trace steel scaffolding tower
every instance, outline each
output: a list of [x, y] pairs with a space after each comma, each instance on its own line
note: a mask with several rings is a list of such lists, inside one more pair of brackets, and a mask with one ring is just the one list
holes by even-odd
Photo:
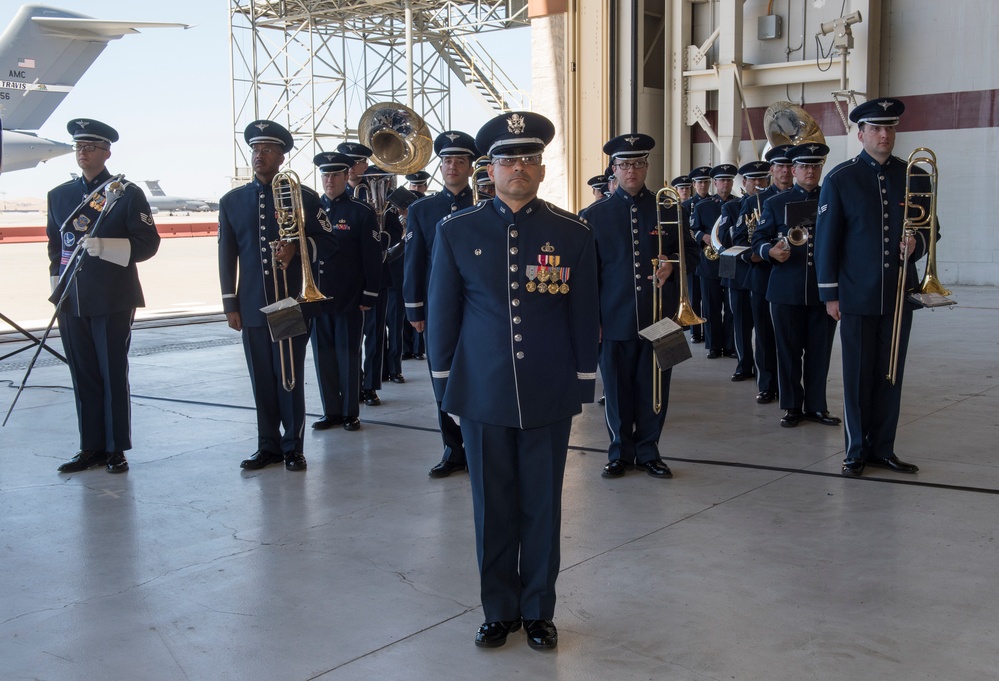
[[312, 156], [345, 140], [357, 140], [356, 125], [365, 108], [380, 101], [404, 102], [423, 116], [432, 131], [450, 128], [452, 83], [455, 79], [497, 112], [525, 106], [523, 94], [478, 43], [474, 34], [528, 25], [526, 0], [435, 1], [425, 0], [230, 0], [230, 45], [233, 91], [234, 185], [246, 182], [250, 177], [248, 149], [243, 141], [243, 129], [251, 121], [263, 117], [283, 123], [296, 138], [296, 147], [288, 159], [304, 179], [312, 177]]

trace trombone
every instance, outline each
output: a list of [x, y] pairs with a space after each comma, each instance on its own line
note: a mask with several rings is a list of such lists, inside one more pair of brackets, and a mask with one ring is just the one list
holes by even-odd
[[[290, 296], [286, 267], [280, 267], [281, 275], [279, 282], [277, 252], [284, 244], [297, 242], [302, 270], [303, 287], [301, 292], [295, 300], [299, 303], [324, 301], [326, 297], [316, 287], [311, 269], [308, 244], [305, 235], [305, 222], [300, 179], [294, 171], [288, 170], [278, 173], [272, 180], [272, 190], [279, 233], [279, 239], [270, 243], [272, 254], [273, 283], [276, 302]], [[296, 384], [294, 352], [291, 338], [278, 341], [282, 383], [284, 390], [291, 392]], [[287, 341], [288, 367], [287, 371], [285, 365], [285, 343]]]
[[[683, 235], [686, 228], [683, 218], [682, 200], [675, 188], [670, 186], [660, 189], [656, 194], [657, 228], [657, 256], [652, 262], [654, 279], [656, 270], [665, 263], [677, 263], [679, 283], [679, 300], [677, 310], [672, 318], [673, 322], [681, 326], [689, 326], [703, 324], [706, 320], [697, 315], [690, 302], [688, 294]], [[662, 396], [662, 378], [657, 359], [653, 354], [652, 381], [653, 412], [657, 414], [661, 413], [663, 403]], [[657, 257], [663, 254], [663, 229], [675, 228], [678, 240], [677, 251], [677, 260]], [[652, 289], [653, 323], [661, 321], [663, 313], [662, 290], [654, 280]], [[672, 219], [666, 212], [675, 210], [676, 218]]]
[[[936, 154], [928, 148], [919, 147], [910, 154], [907, 162], [904, 206], [905, 210], [901, 242], [904, 246], [918, 229], [927, 229], [929, 245], [926, 271], [920, 286], [920, 294], [938, 294], [942, 296], [950, 295], [951, 291], [943, 287], [937, 275], [936, 264], [936, 249], [937, 229], [936, 220], [938, 173]], [[906, 275], [910, 255], [907, 246], [903, 251], [898, 275], [888, 373], [886, 377], [892, 386], [896, 384], [899, 368], [899, 359], [904, 305], [907, 293], [905, 289]], [[917, 176], [928, 180], [928, 188], [924, 191], [915, 191], [912, 180]], [[928, 201], [928, 207], [922, 205]]]

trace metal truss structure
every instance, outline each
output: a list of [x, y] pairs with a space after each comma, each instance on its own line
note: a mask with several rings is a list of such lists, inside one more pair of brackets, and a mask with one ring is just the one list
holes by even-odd
[[497, 112], [524, 106], [523, 95], [499, 66], [479, 45], [475, 34], [529, 25], [526, 0], [433, 1], [429, 0], [230, 0], [230, 46], [233, 92], [234, 186], [245, 183], [251, 175], [248, 150], [242, 138], [246, 124], [261, 117], [285, 124], [297, 141], [289, 159], [305, 180], [313, 174], [311, 160], [318, 152], [333, 149], [340, 141], [357, 140], [356, 124], [364, 110], [376, 102], [391, 101], [403, 102], [422, 115], [432, 131], [451, 128], [451, 91], [456, 80]]

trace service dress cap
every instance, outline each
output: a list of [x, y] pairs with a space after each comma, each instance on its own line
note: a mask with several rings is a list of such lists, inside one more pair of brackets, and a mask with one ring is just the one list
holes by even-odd
[[588, 186], [592, 188], [602, 190], [606, 188], [608, 181], [606, 175], [600, 175], [590, 178], [587, 182]]
[[555, 132], [553, 122], [539, 114], [525, 111], [505, 113], [493, 118], [481, 127], [475, 138], [475, 146], [491, 157], [541, 153], [554, 137]]
[[489, 176], [488, 169], [483, 167], [475, 171], [473, 175], [474, 182], [479, 186], [484, 186], [493, 185], [494, 181]]
[[355, 162], [362, 160], [366, 160], [370, 158], [373, 152], [370, 148], [362, 144], [355, 142], [343, 142], [336, 147], [336, 151], [352, 158]]
[[789, 150], [787, 154], [793, 163], [800, 164], [818, 164], [823, 163], [831, 150], [827, 145], [816, 142], [810, 142], [798, 145]]
[[461, 131], [452, 130], [444, 132], [437, 136], [434, 142], [434, 152], [438, 157], [459, 156], [468, 156], [475, 157], [479, 156], [475, 141], [470, 134]]
[[862, 123], [880, 126], [897, 126], [900, 118], [905, 108], [903, 101], [893, 98], [878, 98], [860, 104], [851, 111], [849, 118], [854, 123]]
[[294, 140], [290, 132], [279, 124], [273, 121], [263, 119], [254, 121], [247, 126], [244, 132], [244, 138], [248, 146], [260, 143], [268, 143], [275, 144], [281, 147], [284, 153], [290, 152], [294, 146]]
[[744, 178], [751, 179], [759, 179], [768, 177], [771, 163], [764, 161], [753, 161], [740, 166], [738, 171]]
[[117, 131], [109, 125], [93, 119], [79, 118], [70, 121], [67, 125], [67, 129], [74, 141], [87, 142], [101, 142], [110, 144], [118, 141], [119, 135]]
[[322, 152], [314, 157], [313, 162], [319, 169], [321, 173], [340, 172], [347, 171], [354, 164], [354, 160], [348, 156], [338, 152]]
[[655, 141], [651, 136], [640, 133], [633, 133], [618, 136], [608, 141], [603, 147], [603, 152], [613, 159], [637, 159], [647, 157], [655, 145]]
[[733, 179], [738, 172], [738, 168], [732, 164], [719, 164], [711, 169], [709, 174], [711, 178], [716, 180]]
[[792, 162], [787, 156], [787, 152], [795, 145], [789, 144], [784, 144], [771, 148], [765, 155], [765, 160], [773, 164], [784, 165], [788, 165]]
[[688, 187], [692, 186], [692, 178], [688, 175], [681, 175], [674, 178], [670, 181], [670, 185], [676, 188], [684, 187]]
[[711, 174], [712, 168], [707, 166], [699, 166], [690, 171], [689, 176], [693, 182], [711, 179]]
[[416, 172], [405, 175], [405, 178], [408, 182], [416, 184], [426, 184], [431, 178], [430, 173], [424, 170], [421, 170]]

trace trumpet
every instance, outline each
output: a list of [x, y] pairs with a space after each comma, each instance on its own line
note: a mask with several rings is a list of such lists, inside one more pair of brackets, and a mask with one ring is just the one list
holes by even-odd
[[784, 241], [791, 246], [801, 246], [807, 243], [810, 233], [808, 227], [803, 225], [799, 225], [789, 229]]
[[[663, 230], [669, 228], [677, 229], [677, 260], [656, 258], [652, 261], [654, 273], [663, 263], [678, 263], [679, 298], [676, 312], [672, 318], [673, 322], [681, 326], [689, 326], [703, 324], [706, 320], [697, 315], [690, 302], [687, 285], [687, 279], [683, 243], [684, 224], [682, 201], [676, 189], [670, 186], [660, 189], [656, 194], [657, 226], [657, 256], [663, 254]], [[653, 407], [654, 413], [659, 414], [663, 408], [661, 374], [657, 359], [653, 356], [652, 377]], [[653, 323], [660, 321], [663, 314], [662, 291], [653, 281], [652, 295], [653, 299]], [[665, 213], [676, 208], [676, 219], [671, 219]]]
[[[279, 267], [276, 255], [278, 250], [286, 244], [295, 242], [299, 251], [302, 270], [303, 286], [302, 292], [296, 298], [296, 302], [318, 302], [327, 299], [315, 285], [311, 270], [308, 246], [304, 232], [305, 221], [299, 177], [293, 170], [280, 172], [272, 179], [272, 190], [279, 232], [279, 239], [270, 243], [273, 267], [273, 281], [275, 300], [280, 300], [290, 296], [286, 267]], [[294, 389], [296, 381], [294, 366], [294, 351], [291, 338], [278, 341], [281, 368], [282, 384], [285, 390], [290, 392]], [[287, 341], [288, 370], [285, 366], [285, 345]], [[279, 279], [278, 268], [282, 272]]]

